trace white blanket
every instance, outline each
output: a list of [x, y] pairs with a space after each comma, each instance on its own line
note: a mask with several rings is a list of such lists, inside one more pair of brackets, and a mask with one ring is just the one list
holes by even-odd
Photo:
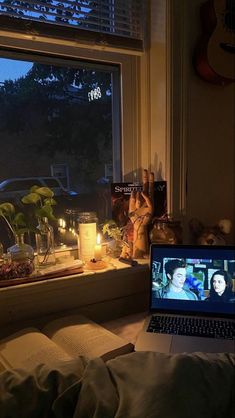
[[28, 374], [21, 370], [5, 372], [0, 375], [0, 418], [42, 418], [46, 417], [61, 418], [232, 418], [234, 409], [234, 374], [235, 356], [231, 354], [201, 354], [203, 353], [169, 355], [149, 352], [139, 352], [121, 356], [106, 363], [99, 358], [89, 361], [82, 357], [73, 362], [65, 363], [54, 370], [49, 370], [44, 366], [37, 367], [32, 374]]

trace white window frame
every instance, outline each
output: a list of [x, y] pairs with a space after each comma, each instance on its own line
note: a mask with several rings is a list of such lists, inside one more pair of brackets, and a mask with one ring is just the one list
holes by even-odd
[[[140, 160], [139, 149], [139, 132], [137, 123], [139, 112], [139, 82], [138, 77], [140, 61], [140, 56], [137, 55], [117, 52], [109, 49], [93, 47], [89, 46], [85, 47], [74, 42], [68, 41], [68, 42], [28, 35], [18, 34], [17, 35], [13, 32], [5, 32], [0, 30], [0, 49], [12, 50], [13, 53], [19, 51], [31, 53], [43, 53], [53, 58], [53, 55], [64, 59], [69, 58], [93, 61], [119, 65], [120, 67], [120, 79], [121, 87], [120, 91], [121, 97], [114, 97], [114, 107], [113, 118], [117, 119], [120, 115], [121, 121], [115, 120], [114, 124], [116, 131], [114, 137], [119, 135], [121, 142], [121, 156], [117, 149], [114, 148], [115, 158], [117, 162], [114, 168], [114, 181], [134, 181], [135, 175]], [[118, 107], [121, 103], [120, 111], [115, 111]], [[115, 79], [112, 82], [117, 83]], [[119, 128], [121, 131], [117, 132]]]
[[[120, 112], [114, 113], [113, 118], [120, 116], [121, 124], [115, 122], [115, 126], [120, 126], [121, 150], [121, 155], [114, 155], [122, 161], [117, 163], [117, 167], [121, 167], [120, 179], [114, 176], [115, 181], [130, 181], [141, 180], [141, 170], [146, 168], [154, 172], [157, 180], [167, 180], [168, 186], [168, 213], [178, 217], [185, 213], [186, 199], [186, 151], [184, 126], [187, 115], [187, 101], [184, 96], [185, 76], [185, 63], [183, 59], [183, 52], [178, 56], [176, 50], [172, 48], [177, 33], [179, 38], [181, 47], [186, 48], [182, 43], [182, 31], [174, 22], [174, 13], [180, 14], [177, 0], [157, 0], [150, 0], [151, 15], [149, 19], [151, 30], [150, 38], [151, 42], [146, 42], [146, 52], [139, 52], [103, 45], [79, 43], [76, 41], [62, 40], [29, 34], [18, 34], [0, 29], [0, 48], [47, 53], [51, 56], [57, 56], [116, 64], [120, 65], [121, 98], [120, 102], [121, 106]], [[181, 116], [179, 121], [174, 118], [176, 108]], [[180, 79], [179, 74], [184, 76]]]

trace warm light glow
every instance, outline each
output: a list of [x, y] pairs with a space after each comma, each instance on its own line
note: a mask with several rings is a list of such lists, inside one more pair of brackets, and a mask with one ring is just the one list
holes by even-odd
[[98, 232], [96, 241], [97, 243], [94, 248], [94, 256], [96, 260], [100, 260], [102, 256], [102, 248], [100, 243], [101, 241], [101, 237], [99, 233]]
[[97, 241], [96, 241], [98, 245], [101, 243], [101, 237], [99, 232], [97, 235]]
[[63, 218], [59, 218], [58, 221], [58, 223], [59, 227], [64, 228], [66, 228], [66, 222]]

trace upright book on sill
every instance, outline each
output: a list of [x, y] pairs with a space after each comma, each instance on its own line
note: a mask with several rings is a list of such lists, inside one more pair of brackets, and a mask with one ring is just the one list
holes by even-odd
[[84, 356], [90, 358], [100, 357], [105, 361], [120, 355], [134, 351], [134, 346], [93, 321], [81, 315], [71, 315], [51, 321], [40, 330], [33, 327], [23, 329], [5, 338], [0, 341], [0, 373], [2, 369], [21, 368], [28, 370], [32, 369], [39, 364], [46, 364], [51, 367], [56, 366], [58, 362], [71, 360], [80, 356]]
[[[116, 222], [118, 226], [122, 227], [126, 225], [129, 221], [129, 200], [132, 192], [141, 192], [143, 189], [143, 185], [140, 183], [131, 183], [124, 182], [120, 183], [111, 183], [111, 197], [112, 219]], [[154, 192], [153, 196], [154, 210], [153, 216], [159, 218], [165, 218], [167, 215], [167, 181], [154, 181]]]

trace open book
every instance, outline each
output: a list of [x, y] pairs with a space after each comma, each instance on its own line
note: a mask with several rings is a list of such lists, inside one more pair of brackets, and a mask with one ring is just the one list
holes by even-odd
[[51, 367], [61, 361], [68, 361], [76, 358], [81, 355], [91, 358], [100, 357], [106, 361], [119, 355], [128, 353], [134, 350], [134, 346], [108, 330], [87, 318], [81, 315], [72, 315], [51, 321], [41, 330], [32, 327], [21, 330], [0, 341], [0, 363], [2, 368], [18, 368], [31, 369], [41, 363], [47, 364]]

